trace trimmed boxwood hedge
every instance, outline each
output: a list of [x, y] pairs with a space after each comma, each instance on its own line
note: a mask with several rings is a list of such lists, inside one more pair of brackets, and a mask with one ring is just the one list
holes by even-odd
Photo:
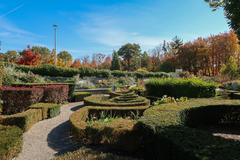
[[0, 159], [3, 160], [10, 160], [17, 156], [21, 151], [22, 145], [22, 138], [23, 132], [20, 128], [13, 126], [4, 126], [0, 125]]
[[24, 112], [12, 115], [4, 116], [0, 116], [0, 124], [4, 125], [17, 126], [23, 130], [23, 131], [27, 131], [28, 130], [35, 124], [43, 119], [42, 116], [42, 110], [40, 109], [30, 109]]
[[84, 101], [84, 98], [92, 95], [92, 93], [88, 92], [74, 92], [72, 98], [71, 97], [72, 101], [73, 102], [77, 102]]
[[138, 101], [134, 102], [129, 102], [126, 100], [125, 102], [119, 103], [113, 101], [112, 102], [110, 98], [109, 100], [109, 97], [102, 95], [94, 95], [84, 98], [84, 104], [88, 106], [99, 106], [114, 107], [112, 106], [117, 107], [126, 107], [133, 106], [131, 107], [136, 106], [150, 106], [150, 101], [147, 99], [143, 97], [140, 97], [140, 96], [135, 99]]
[[111, 153], [104, 153], [99, 151], [95, 151], [88, 149], [80, 148], [82, 149], [80, 149], [76, 151], [67, 153], [61, 156], [59, 156], [51, 160], [136, 160], [136, 159], [128, 157], [126, 157], [115, 155]]
[[135, 152], [138, 148], [140, 139], [137, 131], [136, 133], [134, 129], [130, 130], [123, 127], [119, 127], [118, 121], [115, 121], [115, 124], [111, 124], [104, 126], [106, 125], [93, 126], [86, 121], [91, 120], [91, 117], [100, 118], [102, 114], [107, 115], [113, 117], [129, 117], [137, 115], [141, 116], [144, 111], [148, 108], [144, 106], [134, 107], [103, 107], [89, 106], [80, 109], [72, 114], [70, 118], [70, 122], [72, 127], [72, 132], [76, 140], [85, 144], [102, 144], [107, 146], [113, 149], [117, 149], [123, 151], [131, 152]]
[[42, 115], [43, 119], [46, 119], [55, 117], [60, 114], [60, 106], [59, 104], [49, 103], [38, 103], [33, 105], [29, 108], [36, 109], [41, 109], [42, 111]]
[[193, 78], [195, 79], [187, 79], [171, 78], [168, 78], [164, 79], [151, 79], [147, 81], [145, 85], [147, 94], [147, 96], [152, 97], [162, 97], [166, 95], [169, 96], [177, 98], [183, 97], [196, 98], [207, 98], [214, 97], [216, 94], [216, 85], [212, 83], [208, 82], [199, 79]]
[[143, 140], [144, 152], [145, 158], [149, 159], [180, 160], [232, 160], [239, 159], [240, 153], [240, 142], [229, 140], [214, 136], [209, 132], [198, 129], [190, 128], [192, 127], [196, 127], [200, 125], [233, 124], [239, 123], [240, 109], [240, 100], [228, 100], [206, 99], [195, 99], [187, 102], [169, 104], [165, 104], [151, 108], [145, 111], [143, 118], [140, 119], [136, 125], [138, 131], [144, 135]]

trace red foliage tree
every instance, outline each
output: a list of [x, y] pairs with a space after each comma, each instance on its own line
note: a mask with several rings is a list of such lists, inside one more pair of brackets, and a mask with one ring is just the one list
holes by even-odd
[[24, 50], [21, 57], [18, 62], [18, 64], [27, 65], [38, 65], [40, 62], [41, 58], [40, 54], [32, 52], [32, 51], [31, 49], [27, 49], [25, 50]]

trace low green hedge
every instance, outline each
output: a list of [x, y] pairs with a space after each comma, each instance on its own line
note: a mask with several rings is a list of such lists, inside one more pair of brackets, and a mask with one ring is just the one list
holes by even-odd
[[97, 151], [95, 151], [88, 149], [80, 149], [78, 150], [73, 152], [67, 153], [61, 156], [59, 156], [51, 160], [136, 160], [136, 159], [128, 157], [126, 157], [115, 155], [111, 153], [105, 153]]
[[42, 111], [42, 115], [43, 119], [46, 119], [55, 117], [59, 115], [60, 113], [60, 106], [59, 104], [47, 103], [38, 103], [36, 104], [35, 104], [31, 106], [30, 107], [30, 108], [35, 109], [41, 109]]
[[94, 106], [92, 107], [88, 106], [80, 109], [72, 114], [70, 118], [70, 122], [72, 127], [72, 132], [76, 140], [82, 143], [87, 144], [92, 144], [97, 145], [101, 144], [111, 148], [123, 151], [132, 152], [130, 153], [137, 151], [140, 145], [140, 137], [129, 121], [132, 120], [124, 120], [120, 118], [108, 123], [101, 122], [91, 123], [92, 119], [99, 119], [102, 115], [106, 115], [110, 117], [133, 117], [141, 116], [144, 111], [147, 107], [141, 106], [137, 108], [135, 107], [101, 107], [103, 106], [98, 107]]
[[150, 80], [146, 82], [145, 86], [146, 88], [147, 96], [152, 97], [162, 97], [166, 95], [169, 96], [177, 98], [183, 97], [194, 98], [207, 98], [214, 97], [216, 94], [216, 85], [212, 83], [208, 82], [199, 79], [193, 78], [195, 79], [185, 79], [171, 78], [167, 78], [165, 79], [150, 79]]
[[35, 124], [43, 119], [42, 116], [42, 110], [40, 109], [30, 109], [24, 112], [12, 115], [6, 116], [0, 116], [0, 124], [4, 125], [17, 126], [23, 130], [23, 131], [27, 131], [29, 129]]
[[206, 99], [194, 99], [187, 102], [167, 104], [153, 107], [145, 111], [143, 118], [140, 119], [136, 125], [138, 131], [144, 135], [143, 142], [145, 158], [151, 159], [178, 160], [232, 160], [239, 159], [240, 151], [240, 142], [236, 142], [231, 140], [227, 140], [219, 137], [215, 137], [209, 132], [191, 128], [192, 127], [211, 125], [220, 125], [225, 124], [232, 125], [240, 122], [240, 100], [228, 100]]
[[103, 106], [114, 107], [112, 106], [119, 107], [140, 106], [150, 106], [150, 101], [147, 99], [143, 97], [139, 97], [135, 100], [137, 101], [128, 102], [127, 100], [122, 102], [123, 103], [119, 103], [112, 101], [108, 97], [101, 95], [94, 95], [84, 98], [84, 104], [88, 106]]
[[73, 102], [77, 102], [84, 101], [84, 98], [93, 95], [89, 92], [75, 92], [74, 94], [73, 92], [72, 100]]
[[10, 160], [17, 156], [21, 151], [22, 145], [22, 137], [23, 133], [21, 129], [17, 127], [13, 126], [4, 126], [0, 125], [0, 159], [3, 160]]

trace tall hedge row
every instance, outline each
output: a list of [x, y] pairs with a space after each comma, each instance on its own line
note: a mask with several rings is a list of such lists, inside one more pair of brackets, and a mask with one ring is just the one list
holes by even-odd
[[214, 97], [216, 93], [216, 85], [212, 83], [204, 81], [203, 80], [194, 78], [195, 79], [185, 79], [171, 78], [168, 78], [164, 79], [150, 79], [145, 85], [148, 97], [162, 97], [166, 95], [169, 96], [178, 98], [180, 97], [199, 98], [205, 98]]
[[107, 78], [111, 76], [117, 77], [134, 76], [138, 78], [143, 78], [156, 77], [160, 78], [165, 77], [169, 77], [169, 74], [162, 72], [148, 72], [144, 73], [140, 72], [132, 72], [120, 71], [100, 70], [89, 68], [83, 68], [77, 69], [71, 68], [57, 67], [53, 65], [43, 65], [35, 67], [23, 66], [16, 66], [16, 69], [21, 70], [25, 72], [29, 72], [29, 71], [35, 74], [41, 75], [41, 76], [60, 77], [72, 77], [76, 75], [80, 75], [82, 77], [89, 77], [93, 76], [103, 78]]
[[46, 85], [30, 85], [27, 87], [4, 87], [0, 88], [1, 93], [2, 91], [3, 109], [3, 114], [10, 115], [10, 114], [14, 114], [26, 111], [31, 105], [39, 102], [52, 103], [63, 103], [67, 101], [68, 99], [69, 89], [69, 85], [65, 84], [55, 84], [51, 85], [50, 84]]

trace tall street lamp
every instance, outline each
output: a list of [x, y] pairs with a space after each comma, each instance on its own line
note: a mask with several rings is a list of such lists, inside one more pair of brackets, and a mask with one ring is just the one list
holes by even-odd
[[54, 32], [54, 55], [55, 53], [54, 58], [54, 62], [56, 66], [57, 62], [57, 31], [58, 25], [54, 24], [53, 26]]

